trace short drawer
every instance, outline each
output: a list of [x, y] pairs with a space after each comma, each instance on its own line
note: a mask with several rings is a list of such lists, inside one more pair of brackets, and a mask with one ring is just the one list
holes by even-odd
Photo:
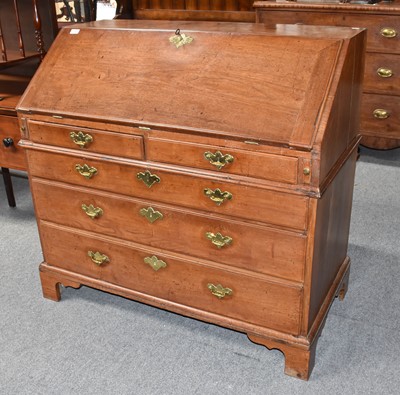
[[363, 94], [361, 106], [361, 133], [364, 135], [371, 135], [377, 137], [383, 137], [396, 139], [400, 138], [400, 96], [394, 96], [371, 94]]
[[[0, 115], [0, 166], [7, 168], [22, 170], [26, 170], [26, 163], [24, 151], [18, 145], [18, 143], [21, 138], [19, 127], [18, 119], [16, 117]], [[4, 141], [5, 138], [8, 141]]]
[[305, 229], [307, 224], [308, 198], [302, 195], [280, 192], [260, 187], [241, 185], [237, 182], [193, 174], [156, 169], [146, 166], [135, 165], [108, 160], [101, 160], [84, 157], [32, 150], [27, 149], [27, 155], [30, 166], [30, 174], [34, 176], [98, 189], [137, 197], [154, 202], [162, 202], [224, 215], [258, 221], [295, 229]]
[[393, 95], [400, 95], [400, 55], [383, 54], [373, 53], [367, 53], [366, 55], [364, 83], [364, 92], [373, 93], [377, 93]]
[[158, 203], [153, 203], [108, 193], [97, 192], [95, 196], [90, 189], [73, 187], [34, 178], [31, 184], [35, 199], [36, 215], [40, 219], [120, 238], [146, 245], [184, 254], [188, 256], [202, 258], [211, 262], [218, 262], [233, 267], [238, 267], [251, 271], [301, 282], [303, 277], [306, 248], [306, 238], [303, 234], [247, 224], [241, 221], [234, 221], [218, 217], [210, 217], [191, 211], [185, 211]]
[[209, 170], [214, 170], [223, 173], [230, 173], [292, 184], [297, 184], [298, 159], [294, 157], [287, 157], [256, 152], [199, 144], [194, 144], [167, 139], [153, 138], [149, 138], [146, 147], [146, 155], [148, 160], [156, 162], [162, 162], [191, 167]]
[[203, 264], [194, 260], [185, 260], [181, 256], [166, 254], [159, 251], [140, 247], [131, 243], [69, 228], [42, 222], [40, 226], [44, 255], [46, 263], [76, 273], [117, 285], [172, 302], [246, 322], [296, 335], [299, 331], [299, 326], [302, 295], [302, 288], [286, 282], [273, 282], [254, 276], [246, 276], [233, 271], [223, 270]]
[[135, 159], [143, 159], [143, 140], [142, 136], [125, 134], [84, 128], [64, 126], [35, 121], [29, 121], [28, 126], [30, 139], [36, 143], [44, 144], [68, 148], [72, 148], [87, 152], [92, 152]]

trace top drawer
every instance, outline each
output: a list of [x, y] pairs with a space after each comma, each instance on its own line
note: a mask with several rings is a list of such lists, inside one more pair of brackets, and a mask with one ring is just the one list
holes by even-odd
[[115, 156], [119, 156], [134, 159], [143, 159], [143, 140], [142, 136], [103, 131], [85, 128], [64, 126], [35, 121], [29, 121], [28, 124], [30, 139], [34, 142], [44, 144], [76, 149], [84, 151], [99, 153]]

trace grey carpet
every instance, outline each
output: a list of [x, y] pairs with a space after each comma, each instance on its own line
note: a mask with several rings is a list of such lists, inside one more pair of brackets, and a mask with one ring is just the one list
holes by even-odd
[[380, 151], [363, 149], [357, 168], [349, 251], [352, 261], [352, 267], [349, 292], [343, 302], [335, 301], [318, 344], [315, 367], [309, 383], [283, 375], [284, 357], [278, 350], [270, 351], [252, 343], [243, 334], [167, 312], [86, 287], [76, 290], [69, 288], [64, 289], [61, 303], [56, 303], [42, 298], [37, 266], [42, 259], [28, 183], [25, 178], [13, 177], [17, 204], [15, 209], [8, 208], [1, 178], [0, 186], [0, 394], [11, 394], [264, 394], [398, 394], [400, 386], [400, 242], [400, 150]]

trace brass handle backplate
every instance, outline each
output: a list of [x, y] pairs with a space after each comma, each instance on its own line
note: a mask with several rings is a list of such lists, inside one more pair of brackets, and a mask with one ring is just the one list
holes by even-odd
[[155, 174], [151, 174], [150, 171], [146, 170], [145, 172], [141, 172], [137, 173], [137, 178], [143, 182], [148, 188], [151, 188], [153, 184], [158, 183], [160, 183], [161, 179]]
[[163, 214], [160, 212], [155, 210], [151, 207], [146, 208], [143, 208], [139, 211], [140, 215], [141, 215], [147, 219], [150, 223], [154, 223], [156, 220], [161, 219], [163, 218]]
[[393, 76], [393, 71], [390, 69], [381, 67], [377, 69], [377, 73], [380, 77], [385, 78], [389, 78]]
[[224, 236], [220, 233], [217, 233], [215, 234], [211, 232], [206, 232], [206, 238], [212, 242], [216, 247], [220, 249], [221, 248], [225, 246], [227, 246], [231, 244], [233, 240], [230, 236]]
[[220, 170], [225, 166], [233, 162], [234, 161], [234, 157], [232, 155], [228, 154], [222, 154], [219, 150], [214, 153], [208, 151], [204, 153], [204, 158], [217, 168], [219, 170]]
[[397, 36], [397, 32], [394, 28], [390, 28], [386, 27], [387, 28], [382, 28], [380, 32], [383, 37], [389, 38], [393, 38]]
[[161, 268], [166, 268], [167, 266], [166, 262], [163, 261], [159, 259], [155, 256], [154, 255], [151, 257], [146, 257], [144, 258], [144, 262], [150, 266], [154, 271], [158, 271]]
[[86, 146], [93, 142], [93, 138], [90, 134], [86, 134], [81, 131], [77, 132], [70, 132], [70, 137], [73, 142], [81, 148], [87, 148]]
[[180, 28], [175, 31], [175, 35], [170, 37], [169, 40], [170, 42], [176, 46], [176, 48], [178, 48], [184, 45], [189, 44], [193, 41], [193, 38], [189, 36], [187, 36], [183, 33], [180, 32]]
[[103, 216], [103, 209], [99, 207], [94, 207], [91, 203], [88, 207], [86, 204], [82, 204], [81, 209], [92, 219], [94, 219], [100, 217], [102, 214]]
[[233, 293], [232, 289], [228, 288], [224, 288], [221, 284], [215, 285], [211, 283], [209, 283], [208, 282], [207, 287], [211, 292], [213, 295], [220, 299], [224, 298], [225, 296], [229, 296], [233, 295]]
[[228, 200], [231, 200], [233, 196], [231, 192], [226, 191], [222, 192], [219, 188], [213, 190], [209, 188], [205, 188], [204, 191], [204, 195], [214, 202], [219, 206], [223, 203]]
[[101, 266], [102, 264], [110, 262], [110, 261], [109, 257], [103, 254], [98, 251], [97, 252], [89, 251], [88, 250], [88, 255], [91, 259], [96, 265]]
[[378, 119], [387, 119], [390, 115], [390, 114], [387, 110], [381, 109], [375, 109], [373, 112], [373, 116]]
[[81, 175], [87, 179], [91, 179], [93, 176], [97, 174], [97, 169], [86, 164], [82, 165], [78, 164], [75, 165], [75, 170]]

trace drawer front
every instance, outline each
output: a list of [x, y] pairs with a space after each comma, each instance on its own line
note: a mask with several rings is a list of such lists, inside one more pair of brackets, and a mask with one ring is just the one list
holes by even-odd
[[[187, 261], [175, 256], [165, 254], [155, 250], [141, 248], [130, 243], [93, 234], [42, 222], [40, 228], [45, 259], [47, 264], [55, 266], [96, 279], [98, 279], [162, 299], [243, 321], [293, 334], [298, 334], [302, 289], [287, 283], [271, 282], [256, 277], [241, 275], [200, 264], [195, 261]], [[221, 285], [225, 289], [219, 291], [211, 286]], [[95, 264], [88, 254], [90, 250], [94, 255]], [[211, 292], [210, 288], [222, 297], [217, 297]]]
[[400, 97], [383, 95], [367, 94], [363, 94], [361, 108], [361, 133], [364, 135], [370, 135], [378, 137], [383, 137], [396, 139], [400, 139]]
[[[163, 202], [225, 215], [258, 221], [295, 229], [305, 229], [307, 221], [308, 198], [300, 195], [278, 192], [200, 176], [193, 174], [184, 174], [141, 166], [123, 164], [111, 161], [95, 160], [90, 158], [44, 152], [33, 150], [27, 150], [31, 175], [35, 176], [84, 186], [137, 197], [154, 202]], [[81, 170], [90, 169], [95, 173], [89, 180], [76, 171], [77, 164]], [[146, 186], [144, 179], [150, 186]]]
[[375, 93], [379, 93], [392, 95], [400, 95], [400, 55], [383, 54], [371, 53], [367, 53], [366, 57], [364, 83], [364, 92]]
[[[22, 170], [26, 170], [26, 161], [24, 151], [19, 146], [18, 148], [18, 143], [21, 138], [18, 121], [17, 117], [4, 116], [0, 115], [0, 166], [7, 168]], [[4, 145], [4, 139], [12, 139], [8, 140]]]
[[284, 11], [276, 11], [272, 9], [267, 9], [260, 12], [260, 22], [266, 23], [271, 25], [276, 24], [298, 24], [355, 27], [367, 28], [367, 50], [375, 52], [383, 52], [400, 54], [400, 19], [398, 15], [386, 15], [356, 14], [348, 13], [335, 10], [334, 12], [313, 12], [312, 10], [296, 11], [288, 9]]
[[134, 159], [143, 159], [143, 140], [142, 136], [117, 133], [84, 128], [63, 126], [34, 121], [29, 121], [28, 124], [30, 139], [34, 142], [44, 144], [76, 149], [84, 151], [124, 157]]
[[49, 182], [33, 178], [31, 186], [35, 197], [36, 214], [38, 218], [65, 225], [121, 238], [143, 244], [204, 259], [261, 273], [302, 282], [306, 248], [306, 237], [301, 234], [252, 225], [237, 221], [232, 221], [215, 217], [211, 218], [191, 212], [183, 211], [172, 207], [105, 193], [94, 194], [91, 190], [83, 188], [71, 188], [61, 184], [53, 185]]
[[159, 139], [149, 138], [146, 148], [146, 155], [148, 160], [156, 162], [162, 162], [197, 168], [247, 176], [281, 182], [292, 184], [297, 184], [298, 159], [294, 157], [287, 157], [227, 148], [211, 146], [199, 144], [193, 144], [164, 139]]

